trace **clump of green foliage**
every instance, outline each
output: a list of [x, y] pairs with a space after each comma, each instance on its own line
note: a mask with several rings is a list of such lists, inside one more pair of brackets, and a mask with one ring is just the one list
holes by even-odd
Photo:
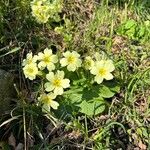
[[126, 36], [130, 39], [139, 41], [143, 42], [148, 40], [150, 37], [149, 38], [150, 34], [150, 29], [149, 31], [150, 25], [150, 21], [146, 20], [148, 21], [146, 21], [142, 24], [139, 23], [134, 20], [128, 20], [126, 21], [118, 27], [117, 32], [119, 35]]

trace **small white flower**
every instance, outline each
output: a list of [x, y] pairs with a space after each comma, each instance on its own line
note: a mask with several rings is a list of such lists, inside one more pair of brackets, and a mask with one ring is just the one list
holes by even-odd
[[33, 57], [32, 52], [31, 52], [27, 54], [26, 59], [23, 60], [22, 66], [24, 66], [28, 64], [28, 65], [32, 63], [36, 63], [37, 59], [37, 55], [34, 55]]
[[37, 74], [38, 74], [38, 68], [36, 63], [32, 63], [25, 65], [23, 68], [23, 70], [25, 77], [31, 79], [29, 80], [34, 80], [35, 79]]
[[110, 60], [100, 60], [102, 61], [97, 61], [94, 67], [93, 68], [92, 67], [91, 74], [95, 75], [95, 79], [94, 80], [99, 84], [103, 82], [103, 79], [109, 80], [113, 79], [113, 75], [111, 74], [112, 70], [113, 72], [115, 68], [112, 61]]
[[60, 63], [62, 67], [67, 66], [68, 71], [73, 71], [74, 72], [78, 67], [82, 67], [81, 66], [82, 61], [79, 59], [80, 55], [75, 51], [71, 52], [67, 51], [68, 52], [63, 53], [63, 56], [66, 58], [62, 58], [60, 61]]
[[58, 59], [56, 55], [53, 55], [52, 50], [47, 48], [44, 50], [44, 53], [40, 52], [38, 55], [38, 59], [40, 62], [38, 65], [38, 66], [41, 70], [45, 69], [46, 66], [48, 70], [51, 71], [55, 69], [55, 67], [54, 63], [57, 63], [58, 61]]
[[57, 97], [56, 96], [54, 93], [45, 94], [45, 93], [41, 95], [39, 96], [41, 97], [38, 97], [39, 102], [42, 104], [42, 111], [45, 112], [49, 112], [50, 111], [50, 107], [52, 107], [54, 109], [58, 109], [59, 103], [53, 100]]
[[45, 89], [47, 92], [54, 91], [54, 94], [58, 95], [62, 95], [64, 91], [64, 89], [69, 87], [70, 86], [69, 82], [70, 84], [70, 80], [68, 79], [64, 79], [64, 73], [63, 71], [59, 71], [59, 69], [55, 75], [53, 72], [48, 72], [50, 73], [46, 75], [46, 77], [49, 82], [45, 83]]

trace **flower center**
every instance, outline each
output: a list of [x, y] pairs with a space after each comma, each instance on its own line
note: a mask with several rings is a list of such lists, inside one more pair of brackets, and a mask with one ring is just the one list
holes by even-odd
[[43, 103], [46, 104], [50, 104], [51, 103], [51, 99], [46, 96], [44, 96], [42, 100]]
[[34, 70], [33, 68], [28, 68], [28, 70], [27, 70], [29, 74], [31, 74], [35, 71]]
[[105, 70], [107, 69], [102, 68], [100, 69], [99, 70], [99, 75], [101, 76], [105, 76], [107, 71]]
[[61, 85], [61, 80], [59, 79], [55, 79], [53, 83], [55, 85], [53, 86], [60, 87]]
[[48, 57], [44, 57], [43, 61], [46, 63], [49, 63], [50, 61], [50, 57], [46, 56]]
[[73, 63], [75, 61], [75, 57], [71, 56], [70, 55], [67, 59], [69, 63]]
[[90, 67], [92, 63], [90, 62], [92, 61], [86, 61], [85, 65], [89, 67]]

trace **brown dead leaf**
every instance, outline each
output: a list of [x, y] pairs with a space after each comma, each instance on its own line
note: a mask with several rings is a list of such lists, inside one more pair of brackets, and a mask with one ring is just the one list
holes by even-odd
[[112, 51], [114, 54], [118, 54], [119, 53], [123, 50], [128, 49], [127, 46], [127, 39], [125, 37], [119, 36], [115, 36], [112, 41], [113, 42], [112, 47]]
[[77, 131], [73, 131], [66, 136], [70, 139], [78, 139], [81, 135], [81, 133], [78, 129]]

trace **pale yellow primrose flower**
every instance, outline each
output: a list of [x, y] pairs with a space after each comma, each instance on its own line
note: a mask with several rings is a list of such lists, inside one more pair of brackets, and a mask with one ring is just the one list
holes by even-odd
[[68, 52], [63, 53], [63, 56], [66, 58], [62, 58], [60, 61], [60, 63], [62, 67], [67, 66], [68, 71], [73, 71], [74, 72], [78, 67], [82, 67], [81, 66], [82, 61], [79, 59], [80, 55], [75, 51], [71, 52], [67, 51]]
[[55, 55], [53, 55], [52, 50], [47, 48], [44, 50], [44, 53], [40, 52], [38, 55], [38, 59], [40, 62], [38, 65], [39, 69], [43, 70], [43, 68], [44, 70], [46, 66], [48, 70], [51, 71], [55, 69], [55, 67], [54, 63], [57, 63], [58, 61], [58, 57]]
[[34, 80], [35, 79], [37, 74], [38, 74], [38, 68], [36, 63], [32, 63], [25, 65], [23, 68], [23, 70], [25, 77], [31, 79], [29, 80]]
[[32, 12], [33, 16], [36, 17], [37, 21], [40, 23], [44, 23], [48, 22], [48, 20], [50, 16], [46, 10], [47, 9], [49, 8], [38, 8]]
[[64, 89], [69, 87], [70, 86], [69, 82], [70, 84], [70, 80], [68, 79], [64, 79], [64, 71], [60, 71], [58, 70], [55, 75], [53, 72], [49, 72], [46, 76], [46, 77], [49, 82], [45, 83], [45, 89], [47, 92], [54, 91], [54, 94], [58, 95], [62, 95], [64, 91]]
[[61, 12], [63, 5], [62, 7], [62, 2], [64, 1], [60, 0], [54, 0], [51, 2], [48, 0], [33, 0], [35, 1], [31, 2], [32, 15], [34, 16], [39, 23], [46, 23], [51, 16], [52, 19], [55, 15], [56, 14], [59, 12]]
[[45, 112], [49, 112], [50, 111], [50, 107], [52, 107], [54, 109], [58, 109], [59, 103], [53, 100], [57, 97], [56, 96], [54, 93], [45, 94], [45, 93], [39, 96], [41, 97], [38, 97], [38, 100], [41, 102], [42, 106], [42, 111]]
[[49, 1], [45, 0], [35, 0], [30, 4], [32, 4], [31, 7], [32, 11], [32, 15], [36, 18], [39, 23], [46, 23], [48, 20], [50, 16], [49, 13], [50, 9], [49, 5], [50, 5]]
[[103, 56], [103, 55], [97, 52], [94, 54], [94, 56], [96, 60], [97, 61], [98, 61], [102, 60]]
[[33, 57], [32, 52], [31, 52], [27, 54], [26, 59], [23, 60], [22, 66], [24, 66], [28, 64], [28, 65], [32, 63], [36, 63], [37, 59], [37, 55], [34, 55]]
[[103, 81], [103, 79], [109, 80], [113, 79], [113, 75], [111, 74], [112, 70], [113, 72], [115, 68], [112, 61], [110, 60], [100, 60], [102, 61], [97, 61], [91, 71], [91, 74], [96, 75], [94, 79], [98, 84], [102, 83]]
[[86, 56], [83, 64], [86, 70], [91, 70], [94, 66], [95, 63], [94, 62], [90, 56], [87, 56], [87, 58]]

